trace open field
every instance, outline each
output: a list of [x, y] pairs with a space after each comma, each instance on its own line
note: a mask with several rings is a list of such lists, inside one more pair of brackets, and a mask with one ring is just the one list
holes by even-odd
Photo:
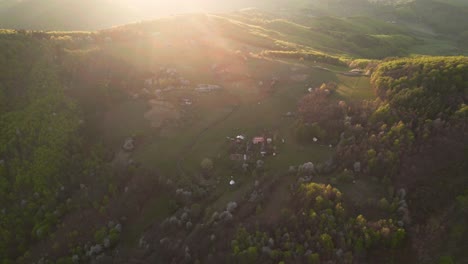
[[[215, 192], [211, 194], [211, 204], [207, 205], [213, 210], [222, 209], [227, 202], [241, 199], [250, 191], [255, 181], [263, 177], [271, 178], [287, 171], [289, 167], [309, 162], [318, 163], [324, 162], [331, 157], [334, 149], [320, 144], [303, 145], [295, 141], [293, 134], [294, 117], [287, 117], [286, 113], [296, 111], [298, 102], [308, 91], [309, 87], [318, 87], [323, 83], [332, 81], [338, 84], [336, 100], [352, 100], [373, 99], [373, 94], [368, 77], [349, 77], [339, 73], [350, 70], [346, 67], [317, 62], [252, 56], [248, 53], [262, 50], [251, 42], [247, 45], [241, 42], [226, 42], [222, 45], [222, 38], [211, 46], [207, 44], [193, 45], [185, 41], [179, 41], [165, 38], [165, 44], [151, 40], [112, 44], [108, 44], [107, 51], [125, 60], [144, 72], [163, 67], [171, 67], [177, 70], [180, 75], [191, 82], [191, 87], [177, 89], [163, 93], [162, 98], [179, 109], [185, 118], [175, 126], [166, 126], [155, 130], [144, 117], [149, 108], [148, 99], [131, 99], [119, 106], [115, 106], [108, 114], [107, 122], [103, 123], [103, 129], [110, 140], [118, 149], [125, 138], [132, 135], [138, 135], [141, 141], [137, 142], [131, 159], [149, 169], [156, 169], [163, 177], [176, 181], [181, 178], [192, 180], [200, 173], [200, 163], [205, 157], [214, 160], [214, 168], [211, 176], [217, 183]], [[265, 165], [264, 175], [253, 176], [249, 173], [243, 173], [234, 168], [239, 165], [229, 159], [227, 137], [245, 135], [248, 139], [262, 134], [265, 130], [277, 136], [277, 156], [265, 158]], [[163, 207], [156, 205], [147, 207], [138, 225], [155, 221], [167, 213]], [[223, 90], [206, 93], [195, 92], [192, 87], [202, 83], [210, 83], [222, 86]], [[213, 72], [212, 65], [225, 65], [229, 72], [221, 75]], [[273, 78], [279, 79], [277, 83], [271, 91], [266, 92], [264, 88]], [[188, 106], [180, 106], [180, 98], [188, 98], [194, 103]], [[142, 229], [136, 227], [129, 230], [128, 236], [132, 237]], [[287, 186], [286, 182], [293, 180], [286, 177], [279, 182], [286, 181], [280, 191]], [[237, 185], [233, 187], [228, 184], [231, 179], [235, 179]], [[278, 212], [284, 204], [280, 203], [277, 208], [271, 212]], [[234, 51], [242, 48], [241, 56]], [[194, 43], [201, 43], [199, 39], [194, 39]], [[154, 203], [158, 204], [159, 198], [155, 198]]]

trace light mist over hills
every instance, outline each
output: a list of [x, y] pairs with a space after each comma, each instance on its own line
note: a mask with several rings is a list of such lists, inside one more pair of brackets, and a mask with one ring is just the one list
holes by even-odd
[[27, 0], [20, 1], [15, 0], [5, 0], [0, 2], [0, 27], [5, 28], [14, 28], [44, 30], [89, 30], [100, 29], [146, 19], [149, 19], [176, 14], [192, 12], [220, 12], [231, 11], [242, 8], [251, 7], [265, 7], [267, 2], [270, 7], [279, 1], [253, 1], [249, 0], [233, 1], [216, 1], [212, 0], [190, 1], [185, 0], [165, 1], [148, 1], [140, 0], [136, 1], [122, 0]]

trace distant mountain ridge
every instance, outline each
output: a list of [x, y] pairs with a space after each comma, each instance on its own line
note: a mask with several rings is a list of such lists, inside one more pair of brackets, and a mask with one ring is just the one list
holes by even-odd
[[312, 16], [335, 16], [339, 17], [362, 16], [368, 16], [383, 20], [400, 20], [425, 24], [440, 34], [457, 34], [466, 30], [464, 26], [468, 24], [468, 1], [464, 0], [323, 0], [233, 0], [219, 1], [211, 0], [197, 1], [183, 0], [161, 1], [129, 0], [0, 0], [0, 28], [43, 30], [94, 30], [107, 28], [118, 25], [180, 13], [195, 12], [221, 12], [232, 11], [243, 8], [254, 7], [266, 10], [273, 10], [285, 17], [294, 17], [297, 12], [306, 13]]
[[199, 6], [195, 2], [186, 0], [178, 0], [163, 2], [159, 1], [125, 0], [14, 0], [0, 0], [0, 28], [28, 29], [39, 30], [92, 30], [101, 29], [132, 22], [180, 13], [203, 11], [205, 10], [211, 12], [226, 11], [253, 6], [260, 6], [266, 3], [276, 1], [268, 1], [264, 0], [260, 1], [244, 0], [221, 3], [217, 1], [211, 0], [202, 1]]

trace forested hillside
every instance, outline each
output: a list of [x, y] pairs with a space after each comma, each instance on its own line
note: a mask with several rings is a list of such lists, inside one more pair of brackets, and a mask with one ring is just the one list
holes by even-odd
[[[400, 151], [399, 159], [396, 170], [391, 169], [386, 171], [400, 172], [393, 177], [398, 184], [407, 184], [411, 193], [410, 198], [417, 209], [413, 216], [420, 227], [412, 229], [414, 247], [421, 256], [421, 261], [429, 261], [430, 249], [440, 251], [448, 255], [457, 256], [460, 262], [466, 261], [465, 253], [457, 246], [468, 242], [463, 234], [466, 230], [459, 221], [467, 216], [467, 189], [468, 181], [466, 176], [467, 164], [466, 130], [468, 124], [467, 91], [468, 83], [468, 61], [466, 57], [436, 58], [420, 58], [396, 60], [381, 64], [371, 79], [379, 96], [384, 102], [371, 117], [372, 122], [378, 124], [387, 123], [380, 128], [400, 120], [396, 130], [391, 129], [383, 134], [382, 140]], [[400, 127], [405, 125], [412, 130], [414, 137], [414, 146], [401, 147], [404, 141], [400, 138], [394, 141], [390, 139], [395, 132], [401, 133]], [[389, 161], [375, 146], [366, 153], [370, 156], [369, 165], [377, 169]], [[434, 230], [435, 225], [441, 227], [438, 231]], [[374, 134], [379, 138], [383, 133]], [[402, 155], [402, 151], [408, 153]]]
[[0, 36], [1, 53], [0, 57], [1, 71], [1, 81], [0, 150], [0, 198], [0, 206], [2, 210], [0, 228], [1, 237], [0, 244], [0, 254], [6, 258], [24, 253], [32, 241], [43, 238], [57, 222], [57, 218], [66, 213], [68, 205], [61, 199], [68, 190], [69, 184], [81, 174], [84, 158], [81, 154], [81, 139], [78, 132], [80, 124], [80, 111], [72, 101], [64, 96], [63, 86], [59, 78], [54, 50], [51, 44], [33, 37], [12, 32], [2, 32]]

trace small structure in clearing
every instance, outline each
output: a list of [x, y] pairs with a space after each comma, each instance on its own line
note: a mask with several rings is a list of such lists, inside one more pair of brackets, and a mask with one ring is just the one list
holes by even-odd
[[134, 139], [132, 138], [127, 138], [124, 143], [122, 147], [124, 150], [129, 152], [133, 151], [135, 147], [134, 143]]

